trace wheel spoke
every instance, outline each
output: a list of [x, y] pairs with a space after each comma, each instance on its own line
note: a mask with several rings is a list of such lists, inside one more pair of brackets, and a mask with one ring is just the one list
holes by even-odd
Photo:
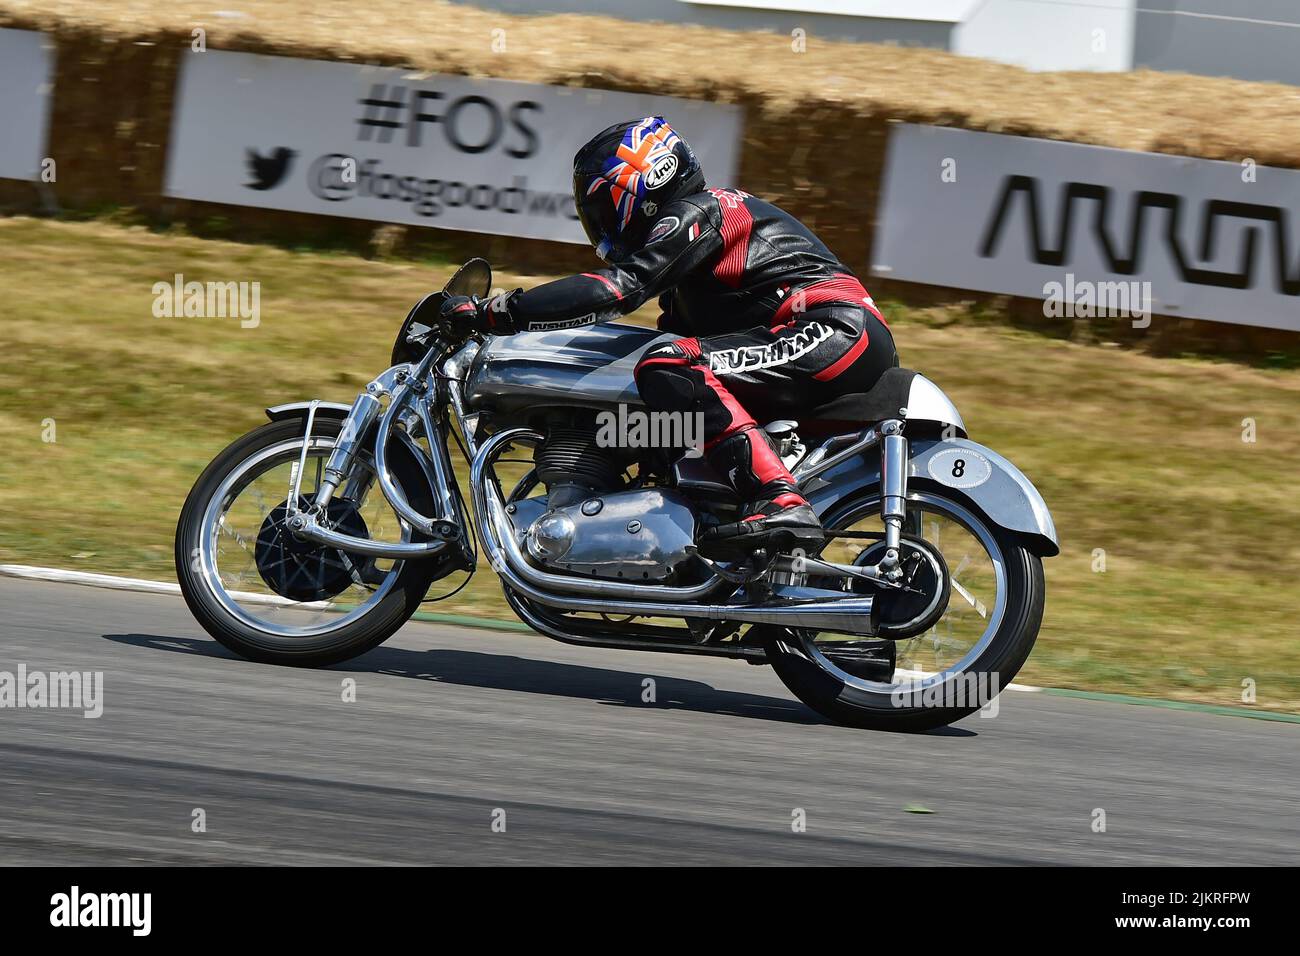
[[978, 600], [974, 595], [955, 579], [950, 579], [950, 587], [966, 601], [976, 612], [982, 618], [987, 618], [987, 608], [982, 601]]
[[[229, 472], [208, 503], [205, 520], [211, 535], [200, 540], [206, 563], [217, 572], [206, 580], [213, 596], [231, 614], [246, 625], [279, 637], [306, 638], [325, 633], [364, 614], [399, 582], [391, 572], [371, 586], [361, 580], [361, 566], [350, 556], [323, 546], [296, 542], [285, 526], [287, 500], [282, 490], [302, 479], [300, 503], [309, 502], [323, 484], [324, 466], [331, 448], [324, 439], [313, 438], [307, 450], [312, 462], [302, 462], [303, 440], [301, 436], [262, 448]], [[402, 526], [383, 497], [366, 495], [374, 483], [373, 457], [363, 451], [346, 487], [374, 500], [363, 503], [338, 495], [339, 508], [350, 508], [364, 530], [351, 532], [374, 538], [409, 539], [411, 530]], [[330, 527], [347, 531], [347, 512], [334, 510], [327, 519]], [[321, 595], [321, 600], [291, 598], [284, 592]], [[397, 527], [396, 535], [382, 533], [388, 527]], [[315, 490], [310, 488], [313, 470], [315, 475]], [[349, 604], [337, 608], [336, 599]]]
[[229, 526], [223, 518], [220, 527], [220, 531], [228, 537], [233, 539], [243, 551], [251, 553], [247, 543], [247, 539], [239, 532], [235, 529]]
[[[888, 677], [888, 665], [865, 666], [854, 672], [852, 662], [846, 664], [841, 679], [866, 681], [878, 688], [932, 677], [900, 677], [898, 671], [929, 676], [968, 668], [995, 634], [1006, 598], [1000, 549], [990, 531], [962, 507], [920, 491], [910, 497], [907, 516], [911, 535], [922, 539], [943, 561], [947, 576], [948, 605], [936, 623], [923, 633], [904, 637], [895, 644], [895, 674]], [[831, 530], [879, 533], [884, 530], [876, 502], [865, 502], [827, 525]], [[842, 539], [834, 560], [856, 563], [874, 563], [880, 556], [871, 546]], [[811, 638], [811, 648], [833, 653], [837, 642], [862, 639], [844, 634], [820, 633]], [[904, 604], [897, 624], [906, 622], [908, 613], [923, 613], [920, 607], [913, 612]], [[865, 585], [851, 583], [847, 588], [860, 594]], [[842, 663], [851, 660], [840, 654], [837, 659]], [[889, 605], [881, 604], [889, 615]]]

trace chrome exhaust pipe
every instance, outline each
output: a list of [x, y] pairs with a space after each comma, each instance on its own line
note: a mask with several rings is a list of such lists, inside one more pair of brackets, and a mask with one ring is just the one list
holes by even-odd
[[771, 586], [772, 597], [761, 603], [711, 604], [699, 603], [699, 598], [718, 588], [718, 578], [686, 589], [590, 580], [545, 572], [529, 566], [516, 542], [496, 482], [487, 479], [488, 466], [499, 449], [514, 440], [540, 440], [540, 434], [521, 427], [500, 432], [485, 443], [473, 461], [471, 487], [484, 551], [493, 569], [513, 591], [530, 601], [563, 610], [611, 614], [627, 614], [767, 624], [874, 636], [878, 627], [872, 596], [849, 596], [841, 592], [784, 585]]
[[493, 567], [500, 574], [502, 568], [508, 567], [516, 578], [543, 592], [562, 592], [614, 599], [688, 602], [702, 598], [718, 589], [723, 580], [715, 574], [703, 583], [687, 587], [676, 587], [627, 583], [619, 581], [589, 579], [543, 571], [530, 564], [517, 543], [496, 483], [488, 477], [489, 468], [499, 449], [514, 441], [540, 442], [544, 437], [540, 433], [524, 428], [515, 428], [498, 433], [483, 444], [471, 467], [470, 485], [474, 508], [485, 543], [490, 539], [492, 544], [484, 549]]

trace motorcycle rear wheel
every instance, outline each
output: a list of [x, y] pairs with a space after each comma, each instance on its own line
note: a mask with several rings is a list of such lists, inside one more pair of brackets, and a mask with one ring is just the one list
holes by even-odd
[[[751, 631], [746, 640], [762, 641], [775, 671], [791, 692], [810, 708], [838, 723], [867, 729], [918, 732], [946, 726], [980, 709], [1015, 677], [1032, 650], [1043, 615], [1045, 592], [1042, 562], [1014, 537], [962, 503], [937, 491], [923, 490], [909, 495], [909, 511], [919, 527], [930, 515], [943, 517], [966, 531], [987, 553], [986, 587], [996, 583], [996, 596], [987, 603], [957, 579], [971, 563], [958, 553], [944, 555], [953, 572], [949, 608], [928, 632], [895, 644], [900, 666], [916, 669], [894, 670], [892, 662], [865, 668], [836, 664], [836, 639], [821, 632], [766, 626]], [[834, 508], [823, 522], [828, 529], [859, 528], [878, 513], [879, 498], [869, 497]], [[938, 654], [952, 634], [951, 615], [972, 614], [975, 632], [942, 659]], [[933, 661], [926, 667], [916, 648], [935, 648]]]

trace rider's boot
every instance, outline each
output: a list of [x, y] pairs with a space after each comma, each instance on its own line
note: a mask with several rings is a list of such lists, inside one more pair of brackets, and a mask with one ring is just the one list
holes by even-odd
[[750, 426], [722, 440], [706, 453], [710, 465], [729, 482], [746, 505], [741, 510], [742, 520], [709, 529], [700, 540], [701, 551], [705, 556], [727, 560], [742, 558], [757, 550], [788, 552], [796, 548], [814, 554], [824, 542], [823, 531], [815, 512], [799, 492], [796, 482], [760, 429]]

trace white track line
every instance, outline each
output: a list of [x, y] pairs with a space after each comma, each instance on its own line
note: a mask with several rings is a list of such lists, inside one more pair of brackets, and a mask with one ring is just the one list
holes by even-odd
[[[0, 565], [0, 575], [14, 577], [131, 591], [179, 595], [181, 591], [178, 584], [71, 570], [15, 565]], [[275, 595], [236, 591], [229, 594], [241, 602], [276, 606], [290, 605], [309, 610], [327, 610], [334, 606], [327, 602], [297, 602]]]
[[[895, 677], [906, 677], [916, 679], [930, 676], [935, 672], [928, 672], [916, 670], [900, 669], [895, 670]], [[1004, 690], [1028, 692], [1040, 692], [1043, 688], [1037, 686], [1013, 683], [1005, 685]]]
[[[0, 576], [12, 577], [130, 591], [180, 595], [179, 584], [80, 571], [19, 565], [0, 565]], [[276, 596], [244, 592], [231, 592], [232, 596], [242, 601], [272, 605], [294, 605], [307, 609], [328, 609], [329, 605], [325, 602], [300, 603]], [[1005, 686], [1004, 690], [1035, 692], [1043, 690], [1036, 686], [1012, 683]], [[928, 676], [928, 672], [899, 669], [897, 675], [914, 679]]]

